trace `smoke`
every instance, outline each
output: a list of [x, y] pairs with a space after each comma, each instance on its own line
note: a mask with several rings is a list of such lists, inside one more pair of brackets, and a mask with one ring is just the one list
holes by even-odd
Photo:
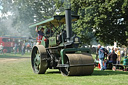
[[6, 17], [7, 18], [3, 20], [2, 24], [4, 28], [1, 29], [5, 31], [2, 32], [4, 32], [4, 36], [11, 36], [26, 37], [31, 37], [31, 34], [28, 28], [28, 24], [27, 23], [23, 23], [20, 21], [18, 21], [18, 17], [20, 17], [20, 15], [19, 11], [15, 6], [15, 9], [10, 12], [9, 12], [2, 17]]

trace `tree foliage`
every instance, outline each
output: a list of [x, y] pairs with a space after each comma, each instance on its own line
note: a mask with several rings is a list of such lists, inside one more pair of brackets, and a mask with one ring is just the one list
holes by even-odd
[[128, 0], [82, 0], [78, 1], [76, 0], [72, 0], [72, 8], [73, 10], [77, 10], [77, 14], [79, 14], [80, 15], [82, 20], [79, 21], [78, 25], [82, 26], [81, 27], [79, 32], [83, 29], [81, 28], [87, 29], [94, 34], [95, 34], [98, 41], [103, 43], [106, 44], [113, 44], [114, 41], [116, 41], [121, 45], [127, 45], [127, 41], [126, 40], [128, 37], [128, 9]]
[[[56, 4], [57, 8], [61, 11], [61, 15], [62, 14], [66, 13], [64, 12], [65, 10], [63, 9], [71, 8], [71, 13], [73, 15], [79, 15], [80, 17], [80, 19], [76, 22], [78, 23], [73, 23], [72, 26], [74, 34], [80, 37], [82, 42], [82, 44], [90, 44], [90, 43], [94, 38], [94, 34], [92, 32], [92, 28], [91, 27], [86, 25], [84, 20], [84, 16], [83, 18], [80, 14], [85, 15], [84, 12], [80, 13], [79, 12], [80, 8], [81, 9], [79, 5], [79, 2], [81, 1], [73, 0], [56, 0]], [[68, 3], [68, 8], [67, 6]], [[70, 6], [71, 3], [71, 7]]]

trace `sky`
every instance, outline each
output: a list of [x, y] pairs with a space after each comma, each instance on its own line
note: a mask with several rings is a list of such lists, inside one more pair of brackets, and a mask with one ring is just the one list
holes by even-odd
[[[0, 11], [2, 8], [2, 6], [0, 6]], [[0, 18], [1, 16], [1, 10], [0, 12]]]
[[1, 10], [0, 12], [0, 18], [1, 16]]
[[[3, 15], [3, 16], [7, 17], [8, 15], [12, 15], [12, 13], [11, 12], [7, 12], [7, 14]], [[1, 9], [3, 9], [1, 5], [0, 8], [0, 17], [2, 17], [2, 15]]]
[[2, 9], [2, 6], [0, 6], [0, 9]]

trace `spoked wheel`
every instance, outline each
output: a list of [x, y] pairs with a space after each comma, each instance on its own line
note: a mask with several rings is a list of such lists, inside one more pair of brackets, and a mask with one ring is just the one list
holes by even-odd
[[66, 66], [67, 67], [64, 67], [60, 68], [62, 74], [68, 76], [74, 76], [87, 75], [91, 75], [93, 73], [94, 67], [94, 63], [93, 59], [90, 54], [66, 54], [65, 57], [64, 62]]
[[31, 58], [31, 62], [32, 66], [34, 72], [38, 74], [44, 74], [47, 69], [47, 61], [45, 60], [47, 57], [46, 51], [44, 47], [45, 46], [39, 45], [35, 46], [34, 46], [32, 50]]

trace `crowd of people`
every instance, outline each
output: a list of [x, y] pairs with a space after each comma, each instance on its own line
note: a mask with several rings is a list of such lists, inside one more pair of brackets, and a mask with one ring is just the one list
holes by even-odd
[[[123, 56], [127, 56], [127, 49], [124, 49], [124, 52], [121, 52], [119, 48], [114, 48], [110, 49], [110, 47], [108, 50], [104, 48], [101, 47], [101, 45], [98, 45], [97, 53], [98, 53], [99, 58], [100, 70], [104, 70], [107, 69], [108, 63], [109, 65], [116, 64], [120, 64], [121, 63], [121, 59]], [[110, 67], [111, 67], [111, 66], [110, 65]]]
[[15, 43], [14, 48], [13, 49], [15, 54], [18, 53], [22, 53], [20, 54], [24, 55], [26, 50], [28, 53], [31, 49], [31, 47], [29, 43], [28, 42], [26, 46], [25, 43]]
[[[15, 41], [14, 44], [12, 47], [10, 52], [14, 52], [16, 55], [17, 53], [21, 53], [23, 55], [25, 54], [25, 52], [31, 52], [31, 51], [33, 44], [35, 45], [35, 43], [32, 44], [32, 46], [30, 45], [30, 43], [26, 43], [26, 42], [18, 42], [18, 41]], [[38, 37], [37, 38], [39, 38], [37, 39], [37, 43], [36, 43], [37, 45], [40, 45], [42, 40], [42, 39], [44, 35], [44, 28], [42, 27], [40, 28], [40, 30], [38, 29], [39, 27], [37, 26], [35, 30], [38, 33]], [[8, 52], [7, 50], [4, 52], [4, 46], [2, 45], [2, 43], [0, 43], [0, 52], [2, 54]], [[47, 32], [49, 32], [49, 30]], [[46, 33], [47, 34], [47, 33]], [[48, 33], [49, 34], [49, 33]], [[7, 48], [6, 48], [7, 49]]]

